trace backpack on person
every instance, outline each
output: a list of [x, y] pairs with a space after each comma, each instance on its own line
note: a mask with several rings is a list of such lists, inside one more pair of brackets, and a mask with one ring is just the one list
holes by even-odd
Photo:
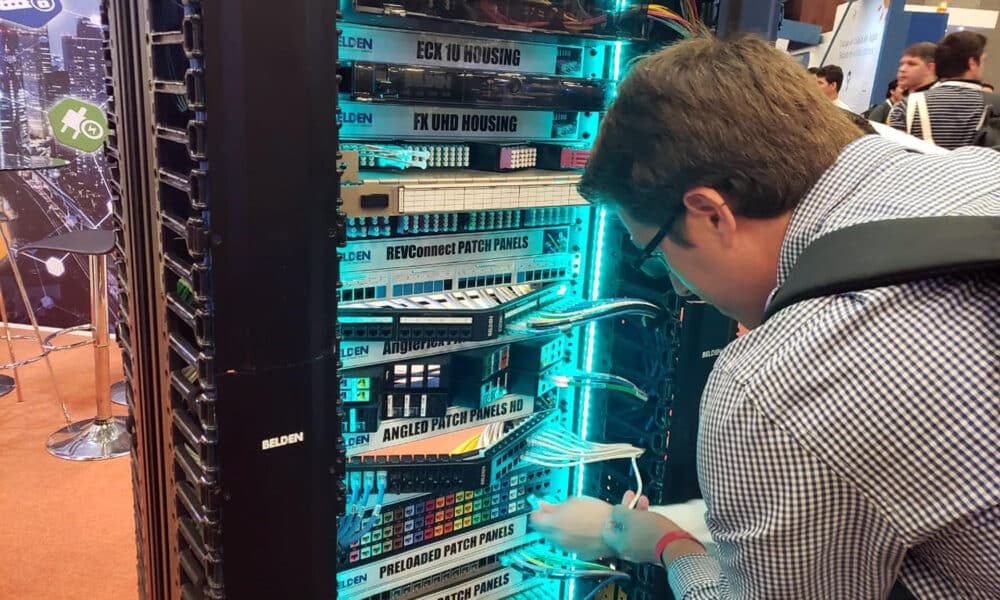
[[993, 93], [984, 92], [984, 112], [983, 117], [974, 139], [974, 145], [984, 147], [988, 147], [1000, 151], [1000, 95]]
[[[1000, 95], [983, 91], [984, 109], [971, 145], [991, 148], [1000, 151]], [[924, 92], [915, 92], [908, 97], [906, 107], [906, 131], [912, 135], [914, 119], [919, 119], [921, 130], [921, 138], [928, 143], [934, 144], [934, 142], [926, 96]], [[965, 87], [976, 85], [968, 82], [947, 82], [939, 85], [949, 85]]]
[[941, 276], [991, 273], [1000, 277], [1000, 217], [962, 216], [944, 216], [895, 219], [859, 224], [828, 233], [811, 243], [799, 257], [784, 283], [775, 294], [766, 308], [764, 316], [765, 321], [783, 308], [807, 299], [912, 282]]

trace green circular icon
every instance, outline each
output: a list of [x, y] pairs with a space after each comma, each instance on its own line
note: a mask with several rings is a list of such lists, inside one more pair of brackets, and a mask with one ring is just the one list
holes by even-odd
[[101, 149], [108, 130], [108, 123], [102, 110], [96, 105], [68, 96], [49, 109], [48, 116], [54, 135], [57, 141], [64, 145], [84, 152], [91, 153]]

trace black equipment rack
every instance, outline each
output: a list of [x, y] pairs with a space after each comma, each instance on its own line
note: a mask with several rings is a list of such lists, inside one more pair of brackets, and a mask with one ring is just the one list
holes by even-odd
[[117, 327], [128, 384], [140, 597], [146, 600], [222, 598], [335, 598], [336, 516], [343, 511], [345, 455], [341, 438], [336, 320], [339, 247], [345, 243], [345, 223], [339, 211], [338, 139], [336, 121], [336, 4], [323, 0], [290, 0], [278, 4], [240, 0], [102, 0], [110, 133], [105, 147], [112, 181], [122, 315]]

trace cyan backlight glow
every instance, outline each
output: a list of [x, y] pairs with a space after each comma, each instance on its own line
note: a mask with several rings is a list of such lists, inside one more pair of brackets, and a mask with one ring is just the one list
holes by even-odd
[[[595, 238], [594, 265], [591, 285], [588, 295], [588, 299], [595, 300], [600, 297], [600, 285], [603, 273], [603, 259], [606, 230], [607, 212], [605, 208], [599, 208], [597, 214], [597, 230]], [[597, 329], [596, 324], [592, 323], [587, 326], [585, 337], [584, 371], [589, 373], [593, 371], [596, 348]], [[591, 393], [589, 388], [584, 388], [580, 414], [580, 434], [583, 439], [589, 438], [590, 411]], [[577, 480], [574, 487], [574, 495], [582, 495], [585, 472], [586, 468], [582, 465], [577, 468]]]
[[621, 53], [623, 42], [617, 40], [614, 44], [614, 53], [613, 57], [611, 77], [613, 81], [618, 81], [620, 77]]
[[[595, 300], [600, 297], [600, 286], [603, 274], [603, 256], [606, 231], [607, 213], [605, 208], [599, 208], [597, 214], [597, 232], [595, 238], [594, 267], [592, 273], [591, 288], [588, 295], [588, 299]], [[593, 372], [594, 359], [596, 352], [596, 341], [597, 333], [596, 324], [587, 325], [585, 336], [585, 355], [584, 368], [585, 372]], [[584, 388], [580, 413], [580, 434], [583, 439], [587, 439], [589, 435], [591, 392], [589, 388]], [[615, 41], [613, 58], [611, 68], [611, 78], [615, 81], [620, 79], [622, 41]], [[577, 476], [573, 492], [577, 496], [582, 495], [586, 468], [583, 464], [577, 468]], [[622, 11], [625, 6], [624, 0], [616, 0], [616, 11]], [[573, 586], [571, 581], [570, 586], [570, 598], [572, 598]]]

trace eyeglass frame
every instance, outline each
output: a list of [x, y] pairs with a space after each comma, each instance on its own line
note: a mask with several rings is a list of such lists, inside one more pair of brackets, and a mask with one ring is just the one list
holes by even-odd
[[[632, 263], [632, 267], [637, 270], [641, 271], [646, 262], [652, 259], [661, 242], [666, 238], [673, 226], [673, 223], [664, 225], [659, 229], [654, 237], [645, 246], [640, 254]], [[666, 262], [665, 257], [660, 256], [655, 258], [663, 262], [665, 268], [670, 272], [669, 264]]]

